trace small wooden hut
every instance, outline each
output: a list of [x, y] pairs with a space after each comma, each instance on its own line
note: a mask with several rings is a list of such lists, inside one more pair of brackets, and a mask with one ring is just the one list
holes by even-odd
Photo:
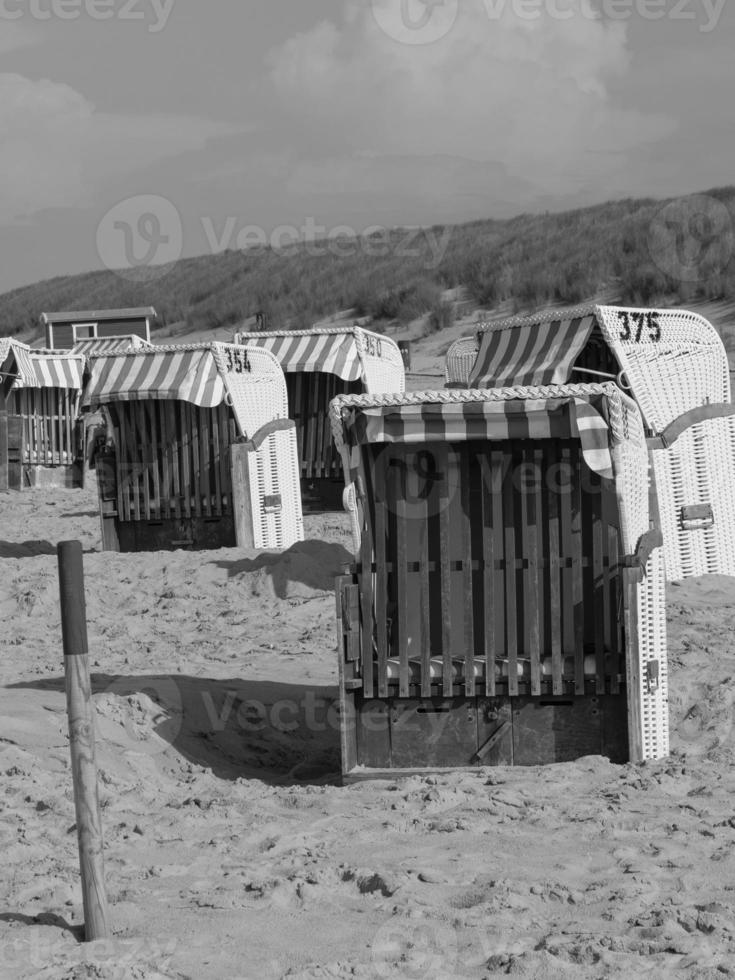
[[261, 348], [211, 343], [160, 347], [90, 356], [90, 375], [84, 397], [85, 407], [104, 409], [109, 431], [108, 446], [97, 462], [103, 545], [104, 549], [129, 551], [231, 547], [286, 548], [303, 537], [294, 423], [290, 421], [284, 375], [274, 355]]
[[81, 487], [83, 482], [84, 450], [83, 430], [78, 423], [85, 362], [83, 354], [31, 349], [27, 354], [38, 382], [32, 388], [17, 378], [7, 401], [10, 457], [9, 488], [18, 490], [38, 486], [63, 487]]
[[421, 769], [502, 764], [530, 765], [571, 760], [587, 754], [603, 754], [617, 762], [663, 757], [668, 753], [667, 661], [662, 547], [656, 523], [655, 494], [649, 498], [648, 456], [639, 409], [612, 384], [422, 393], [394, 397], [346, 396], [333, 401], [331, 415], [354, 506], [357, 562], [337, 584], [343, 775], [347, 779]]
[[152, 307], [122, 309], [57, 312], [45, 312], [41, 314], [41, 324], [45, 333], [45, 346], [49, 349], [72, 349], [81, 340], [112, 337], [133, 334], [150, 343], [151, 329], [157, 319], [156, 310]]
[[643, 419], [661, 504], [661, 522], [665, 543], [666, 576], [669, 580], [710, 573], [735, 575], [735, 406], [732, 402], [729, 366], [726, 351], [717, 330], [703, 316], [683, 310], [641, 309], [596, 305], [567, 310], [553, 310], [478, 326], [476, 335], [458, 340], [447, 352], [447, 387], [483, 388], [563, 383], [570, 381], [612, 380], [636, 401]]
[[332, 440], [329, 422], [329, 404], [334, 397], [344, 394], [403, 392], [405, 388], [405, 372], [402, 356], [396, 343], [389, 338], [356, 326], [316, 327], [306, 331], [259, 332], [235, 334], [235, 343], [256, 344], [269, 350], [277, 357], [286, 377], [291, 418], [296, 424], [303, 501], [319, 508], [341, 508], [344, 485], [340, 459]]

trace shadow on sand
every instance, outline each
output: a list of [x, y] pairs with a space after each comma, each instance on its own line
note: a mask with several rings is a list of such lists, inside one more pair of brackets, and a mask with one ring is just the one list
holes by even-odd
[[[339, 782], [340, 764], [340, 734], [336, 687], [247, 680], [242, 678], [216, 679], [168, 674], [133, 676], [93, 673], [91, 680], [97, 711], [97, 741], [107, 740], [141, 754], [159, 755], [169, 743], [184, 759], [211, 770], [213, 774], [223, 779], [256, 778], [274, 785]], [[8, 685], [8, 689], [50, 691], [64, 695], [65, 684], [63, 676]]]

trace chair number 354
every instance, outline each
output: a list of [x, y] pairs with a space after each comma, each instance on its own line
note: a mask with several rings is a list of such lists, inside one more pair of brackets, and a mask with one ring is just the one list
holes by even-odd
[[237, 350], [227, 349], [227, 363], [228, 371], [234, 371], [241, 374], [244, 371], [250, 372], [252, 369], [247, 353], [242, 351]]
[[622, 324], [619, 336], [622, 341], [632, 341], [639, 344], [643, 337], [643, 330], [647, 331], [648, 339], [655, 343], [661, 341], [661, 328], [657, 313], [652, 311], [635, 313], [620, 311], [617, 315]]

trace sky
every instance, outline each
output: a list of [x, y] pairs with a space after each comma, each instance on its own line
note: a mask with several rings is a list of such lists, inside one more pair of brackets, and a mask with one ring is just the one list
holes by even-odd
[[718, 0], [13, 0], [11, 0], [0, 1], [0, 292], [58, 275], [109, 267], [163, 276], [168, 260], [263, 243], [275, 245], [401, 225], [427, 225], [571, 208], [629, 196], [672, 197], [735, 183], [735, 100], [734, 95], [735, 3]]

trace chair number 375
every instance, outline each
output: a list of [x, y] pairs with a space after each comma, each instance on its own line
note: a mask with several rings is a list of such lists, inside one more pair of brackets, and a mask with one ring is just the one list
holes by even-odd
[[652, 311], [633, 313], [621, 311], [616, 315], [623, 324], [619, 336], [622, 341], [632, 341], [639, 344], [643, 337], [644, 327], [651, 342], [657, 342], [661, 341], [661, 328], [657, 313]]

